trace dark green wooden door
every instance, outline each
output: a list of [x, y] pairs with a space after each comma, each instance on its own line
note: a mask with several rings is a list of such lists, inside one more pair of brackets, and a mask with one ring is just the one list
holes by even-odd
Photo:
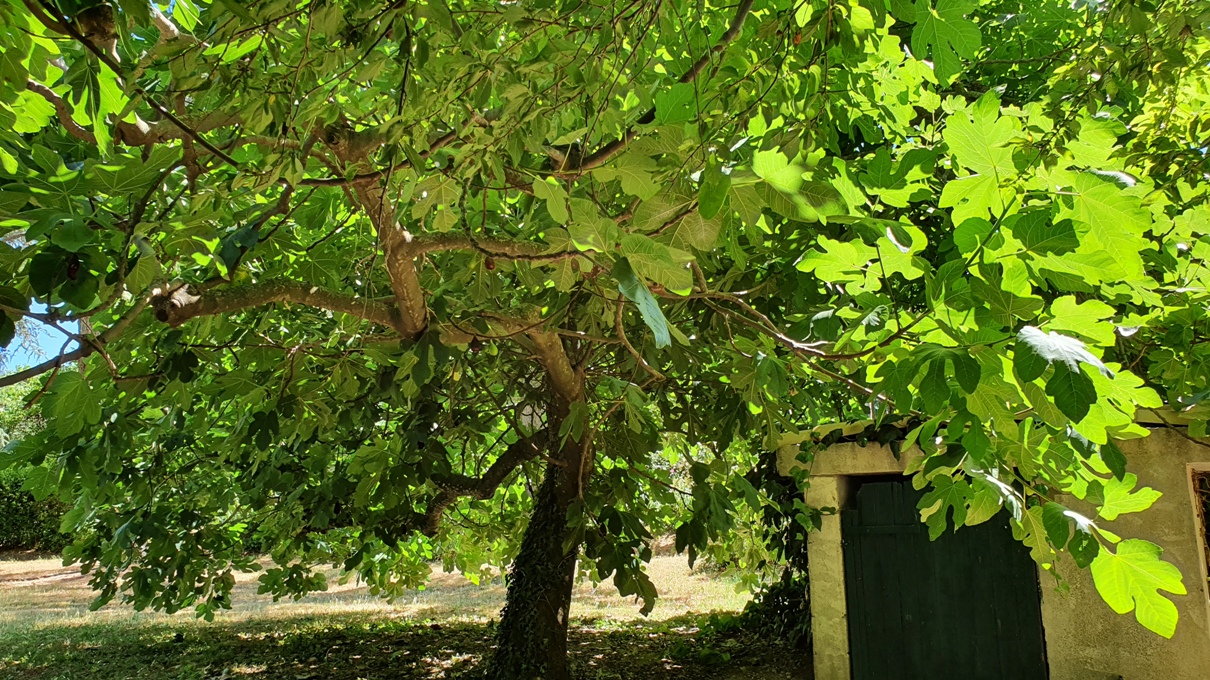
[[936, 541], [931, 541], [915, 507], [922, 494], [900, 479], [862, 483], [851, 508], [842, 511], [842, 522], [853, 680], [938, 680], [956, 678], [975, 680], [1043, 680], [1048, 677], [1043, 639], [1037, 571], [1025, 548], [1012, 538], [1006, 512], [981, 525], [948, 531]]

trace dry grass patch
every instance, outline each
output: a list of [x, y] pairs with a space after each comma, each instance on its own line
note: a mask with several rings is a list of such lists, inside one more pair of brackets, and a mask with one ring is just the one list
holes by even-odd
[[[478, 587], [457, 574], [434, 573], [429, 587], [390, 603], [373, 596], [357, 582], [338, 583], [333, 572], [329, 590], [298, 601], [272, 602], [271, 597], [256, 594], [256, 573], [238, 576], [233, 609], [209, 623], [195, 619], [189, 611], [170, 616], [111, 605], [96, 612], [87, 611], [93, 596], [86, 577], [64, 568], [58, 560], [44, 559], [0, 563], [0, 678], [51, 680], [137, 680], [300, 679], [443, 678], [471, 677], [491, 650], [495, 620], [505, 597], [500, 580]], [[689, 570], [683, 557], [655, 557], [649, 571], [663, 596], [650, 617], [642, 618], [634, 601], [619, 597], [607, 582], [597, 589], [585, 582], [576, 587], [570, 645], [573, 664], [580, 678], [798, 678], [804, 664], [772, 642], [754, 639], [733, 625], [726, 614], [740, 611], [748, 599], [731, 580]], [[712, 625], [710, 617], [692, 612], [724, 612]]]
[[[267, 618], [285, 619], [322, 615], [347, 614], [487, 622], [497, 616], [504, 601], [504, 587], [501, 579], [478, 586], [458, 574], [435, 571], [427, 587], [390, 602], [370, 594], [368, 588], [354, 581], [339, 583], [336, 570], [329, 572], [329, 589], [297, 601], [273, 602], [271, 596], [257, 594], [257, 573], [238, 574], [232, 598], [233, 609], [220, 615], [227, 622]], [[88, 584], [88, 577], [62, 565], [58, 559], [46, 558], [16, 562], [0, 562], [0, 626], [72, 623], [130, 622], [142, 623], [193, 620], [190, 611], [171, 616], [149, 612], [135, 612], [128, 607], [113, 604], [93, 613], [87, 609], [95, 595]], [[748, 600], [748, 595], [737, 592], [733, 581], [690, 570], [683, 556], [655, 557], [648, 569], [662, 596], [649, 619], [660, 620], [695, 612], [740, 611]], [[586, 580], [577, 586], [573, 600], [573, 612], [582, 617], [613, 620], [641, 620], [635, 601], [620, 597], [608, 581], [595, 589]]]

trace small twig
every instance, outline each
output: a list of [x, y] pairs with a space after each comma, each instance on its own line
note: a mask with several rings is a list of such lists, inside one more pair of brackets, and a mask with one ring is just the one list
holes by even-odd
[[553, 331], [562, 337], [567, 337], [587, 342], [601, 344], [620, 344], [620, 340], [616, 338], [608, 338], [590, 335], [584, 332], [560, 328]]
[[630, 466], [626, 469], [652, 482], [678, 493], [688, 496], [692, 496], [692, 493], [657, 478], [633, 466]]
[[29, 409], [46, 393], [51, 384], [55, 379], [62, 365], [71, 361], [64, 352], [71, 343], [73, 339], [69, 338], [62, 346], [57, 357], [53, 362], [53, 371], [47, 380], [33, 397], [26, 404], [24, 408]]
[[1171, 429], [1179, 435], [1191, 442], [1210, 449], [1210, 444], [1197, 438], [1190, 436], [1187, 431], [1170, 422], [1157, 408], [1150, 411], [1155, 414], [1167, 428]]

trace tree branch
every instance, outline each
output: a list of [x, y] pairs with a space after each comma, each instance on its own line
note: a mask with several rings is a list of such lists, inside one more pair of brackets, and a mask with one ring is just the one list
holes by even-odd
[[143, 297], [135, 304], [109, 328], [104, 331], [92, 341], [88, 343], [81, 343], [77, 349], [66, 353], [60, 353], [57, 357], [25, 370], [0, 378], [0, 387], [12, 385], [53, 370], [57, 370], [62, 366], [73, 361], [91, 356], [99, 348], [117, 338], [142, 311], [150, 301], [150, 297]]
[[578, 256], [578, 252], [573, 251], [549, 252], [548, 247], [537, 243], [507, 239], [492, 238], [474, 239], [464, 234], [447, 232], [424, 234], [412, 237], [410, 249], [417, 256], [428, 253], [456, 250], [478, 251], [493, 258], [545, 262], [562, 260]]
[[526, 332], [527, 337], [531, 340], [538, 358], [546, 370], [557, 396], [567, 404], [583, 400], [583, 381], [573, 366], [565, 351], [559, 333], [541, 330], [540, 326]]
[[[818, 360], [836, 361], [858, 359], [887, 346], [903, 337], [927, 316], [927, 312], [921, 314], [878, 343], [859, 351], [847, 353], [831, 353], [821, 350], [820, 346], [828, 343], [806, 343], [795, 340], [779, 330], [772, 320], [735, 294], [708, 291], [699, 267], [693, 262], [693, 268], [698, 278], [699, 291], [685, 296], [668, 291], [660, 284], [652, 284], [651, 289], [654, 295], [664, 298], [682, 301], [696, 299], [703, 300], [718, 313], [734, 319], [765, 334], [794, 352]], [[754, 320], [740, 314], [735, 314], [709, 303], [711, 301], [725, 301], [735, 305], [759, 320]]]
[[546, 445], [546, 430], [540, 430], [531, 437], [523, 437], [507, 447], [482, 476], [477, 478], [455, 473], [443, 474], [435, 474], [432, 479], [436, 486], [442, 490], [461, 496], [467, 496], [482, 500], [490, 497], [497, 487], [502, 483], [509, 473], [521, 464], [540, 456], [542, 447]]
[[129, 146], [146, 146], [178, 139], [197, 139], [197, 135], [223, 127], [235, 126], [241, 122], [240, 115], [232, 113], [215, 112], [189, 122], [176, 116], [175, 120], [155, 122], [151, 124], [141, 121], [136, 122], [118, 121], [115, 140]]
[[[354, 175], [350, 177], [309, 178], [301, 180], [300, 184], [304, 186], [338, 186], [368, 182], [388, 176], [397, 171], [411, 166], [411, 161], [405, 160], [390, 167]], [[451, 131], [433, 142], [428, 150], [418, 153], [419, 158], [426, 160], [433, 153], [458, 138], [457, 131]]]
[[177, 39], [181, 37], [181, 33], [174, 23], [163, 14], [157, 6], [153, 5], [150, 8], [150, 18], [160, 35], [158, 44], [162, 44]]
[[[407, 339], [417, 339], [427, 326], [428, 309], [411, 248], [414, 236], [398, 223], [396, 207], [387, 195], [387, 183], [377, 181], [387, 171], [375, 171], [337, 183], [350, 186], [373, 224], [382, 248], [386, 267], [399, 311], [400, 331]], [[374, 130], [356, 132], [346, 129], [330, 128], [325, 131], [324, 138], [329, 149], [345, 164], [355, 167], [367, 167], [369, 153], [382, 144], [384, 138], [381, 132]], [[423, 160], [442, 145], [455, 138], [456, 134], [452, 131], [420, 155]], [[314, 186], [322, 183], [304, 181], [303, 184]]]
[[[115, 128], [115, 140], [129, 146], [146, 146], [178, 139], [185, 139], [189, 137], [182, 127], [168, 121], [150, 124], [140, 120], [136, 122], [118, 121]], [[71, 136], [91, 144], [97, 144], [95, 134], [75, 121], [66, 101], [48, 86], [31, 79], [26, 84], [28, 90], [41, 96], [54, 106], [59, 121]], [[218, 113], [206, 116], [191, 125], [194, 132], [205, 132], [222, 127], [238, 124], [240, 120], [238, 114], [229, 114]]]
[[364, 182], [353, 185], [355, 192], [375, 228], [384, 254], [385, 264], [399, 311], [399, 330], [407, 339], [415, 339], [421, 334], [427, 325], [428, 312], [423, 290], [410, 246], [414, 236], [397, 222], [395, 209], [386, 195], [386, 189], [377, 183]]
[[402, 326], [397, 309], [381, 301], [356, 297], [319, 288], [305, 283], [284, 279], [270, 279], [254, 283], [230, 286], [204, 291], [199, 295], [192, 294], [185, 284], [172, 289], [154, 291], [151, 303], [157, 319], [172, 326], [178, 326], [196, 317], [233, 313], [250, 308], [278, 302], [290, 302], [320, 309], [343, 313], [401, 331]]
[[481, 477], [475, 478], [455, 473], [434, 475], [433, 481], [440, 490], [429, 502], [424, 513], [417, 518], [417, 530], [426, 536], [431, 537], [437, 534], [444, 511], [459, 498], [466, 497], [482, 500], [490, 498], [511, 472], [524, 463], [541, 455], [541, 447], [546, 446], [547, 436], [546, 431], [540, 431], [528, 438], [522, 438], [509, 446], [504, 451]]
[[[741, 0], [731, 24], [716, 43], [706, 52], [678, 79], [678, 83], [688, 83], [693, 81], [707, 65], [713, 55], [724, 50], [740, 33], [754, 3], [754, 0]], [[597, 150], [585, 156], [577, 165], [565, 169], [561, 174], [577, 175], [603, 165], [627, 147], [630, 142], [638, 135], [637, 127], [630, 127], [622, 137], [601, 147]], [[636, 121], [636, 126], [653, 122], [656, 112], [653, 106]]]
[[95, 134], [82, 126], [73, 118], [65, 100], [49, 87], [31, 79], [25, 84], [28, 90], [41, 96], [54, 106], [58, 119], [68, 133], [80, 140], [93, 144], [98, 143]]
[[140, 78], [146, 70], [158, 57], [165, 45], [174, 41], [184, 39], [189, 42], [196, 43], [196, 39], [191, 35], [181, 32], [177, 27], [155, 4], [151, 4], [149, 17], [159, 33], [159, 38], [154, 46], [139, 59], [131, 77], [132, 81]]
[[[284, 215], [283, 221], [288, 220], [293, 211], [290, 207], [290, 201], [293, 195], [294, 188], [290, 185], [286, 185], [279, 196], [277, 202], [262, 212], [250, 226], [251, 230], [256, 237], [256, 243], [268, 238], [272, 233], [261, 237], [261, 230], [270, 219], [278, 215]], [[228, 267], [228, 278], [233, 277], [244, 257], [251, 248], [242, 244], [235, 259]], [[310, 195], [303, 199], [302, 203], [306, 202]]]
[[68, 32], [63, 23], [55, 19], [49, 14], [33, 0], [22, 0], [25, 6], [37, 20], [49, 29], [63, 35], [68, 35]]
[[[137, 84], [126, 85], [131, 93], [142, 97], [144, 101], [161, 115], [178, 127], [181, 131], [195, 142], [234, 168], [239, 169], [239, 165], [231, 157], [208, 141], [156, 100], [145, 90]], [[116, 60], [116, 51], [111, 55], [107, 53], [82, 33], [68, 20], [52, 20], [54, 24], [47, 23], [45, 19], [35, 14], [49, 29], [59, 31], [59, 27], [88, 50], [102, 63], [122, 80], [122, 68]], [[59, 17], [59, 11], [45, 0], [39, 0], [50, 16]]]

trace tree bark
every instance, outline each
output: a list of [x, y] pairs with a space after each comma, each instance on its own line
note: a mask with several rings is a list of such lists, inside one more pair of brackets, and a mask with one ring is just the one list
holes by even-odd
[[576, 561], [580, 545], [564, 547], [568, 531], [566, 516], [568, 502], [560, 498], [563, 478], [568, 477], [566, 468], [549, 465], [536, 497], [535, 507], [522, 541], [521, 549], [508, 574], [506, 602], [496, 636], [497, 649], [489, 664], [486, 676], [489, 680], [565, 680], [569, 678], [566, 655], [568, 618]]
[[[571, 365], [558, 335], [535, 329], [527, 333], [537, 357], [546, 370], [554, 396], [548, 427], [551, 457], [535, 499], [535, 506], [521, 543], [520, 550], [508, 573], [506, 601], [496, 635], [497, 649], [487, 667], [487, 680], [566, 680], [570, 678], [567, 662], [567, 634], [570, 604], [579, 544], [566, 545], [570, 530], [567, 520], [568, 509], [578, 497], [592, 467], [590, 441], [581, 442], [568, 438], [559, 444], [557, 435], [573, 404], [584, 400], [584, 376], [581, 369]], [[585, 431], [583, 436], [591, 440], [591, 435]]]

